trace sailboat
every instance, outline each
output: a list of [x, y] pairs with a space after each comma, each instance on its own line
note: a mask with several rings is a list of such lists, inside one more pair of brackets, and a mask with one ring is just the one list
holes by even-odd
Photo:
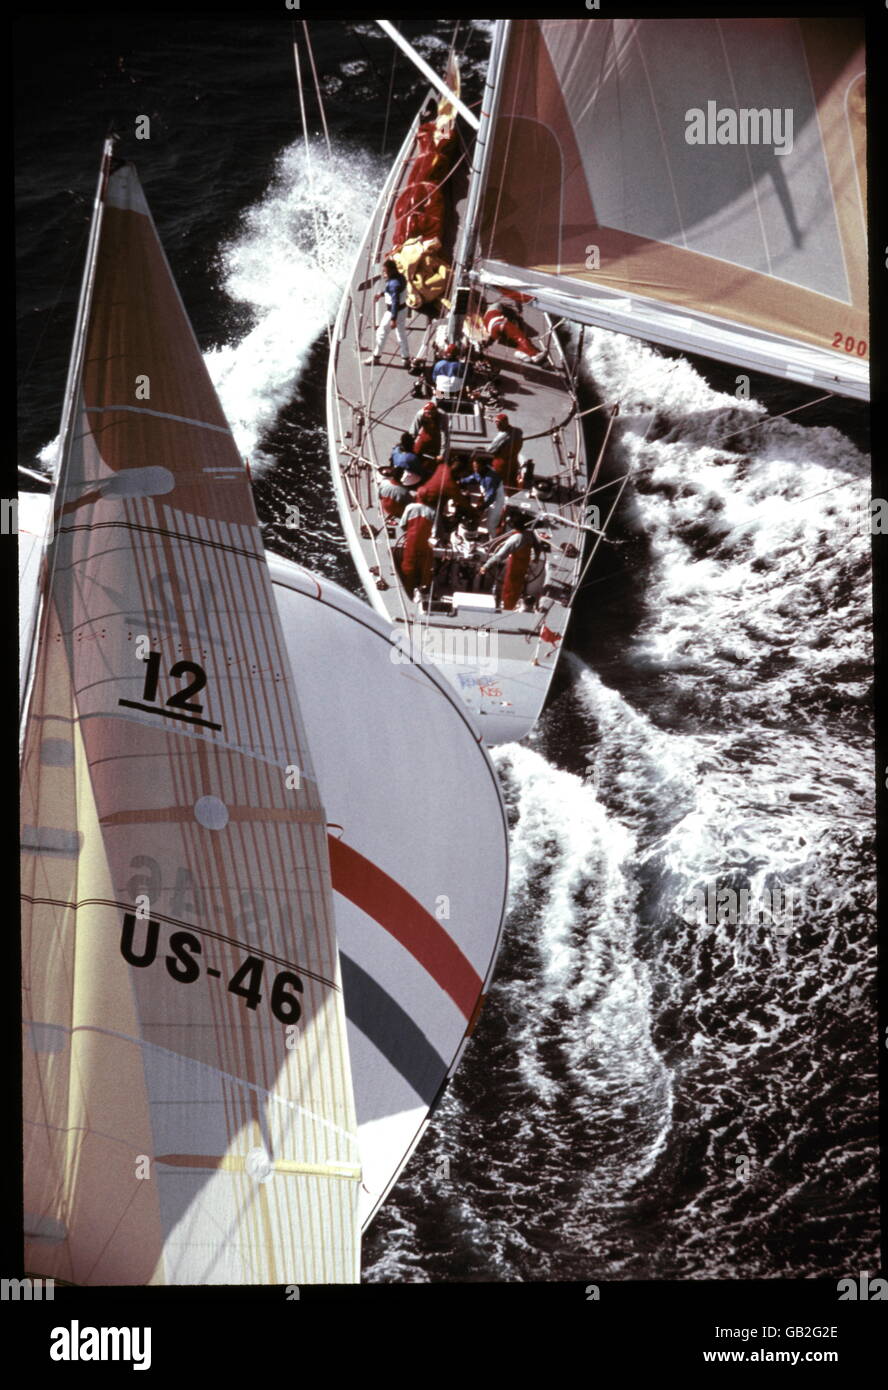
[[[436, 672], [403, 663], [386, 626], [338, 587], [265, 552], [247, 475], [207, 373], [133, 167], [106, 142], [96, 191], [52, 496], [21, 496], [23, 1098], [26, 1273], [80, 1285], [349, 1283], [359, 1279], [361, 1236], [418, 1141], [477, 1020], [498, 948], [507, 885], [506, 824], [495, 773], [464, 712]], [[440, 806], [459, 789], [473, 808], [472, 833], [447, 846], [438, 833]], [[366, 739], [367, 721], [380, 721], [373, 745]]]
[[[328, 416], [332, 470], [344, 528], [370, 603], [448, 675], [489, 744], [524, 735], [539, 715], [561, 650], [575, 595], [612, 518], [627, 478], [610, 476], [604, 459], [618, 402], [613, 402], [597, 458], [584, 449], [575, 371], [586, 326], [605, 328], [735, 366], [745, 396], [754, 372], [864, 400], [869, 396], [866, 231], [865, 79], [862, 27], [860, 20], [588, 18], [496, 21], [480, 117], [463, 105], [452, 72], [437, 76], [386, 21], [380, 21], [439, 93], [437, 116], [425, 107], [409, 131], [378, 202], [337, 319], [329, 371]], [[506, 529], [532, 530], [541, 541], [516, 606], [489, 572], [501, 541], [479, 526], [474, 551], [459, 545], [458, 519], [436, 509], [430, 582], [419, 588], [379, 489], [395, 443], [414, 427], [416, 403], [391, 334], [376, 365], [373, 350], [380, 262], [389, 257], [407, 279], [406, 338], [426, 380], [433, 360], [452, 355], [482, 386], [438, 402], [450, 422], [445, 443], [460, 472], [471, 458], [495, 455], [500, 411], [524, 431], [519, 475], [506, 481]], [[437, 299], [414, 271], [416, 239], [437, 238]], [[450, 122], [456, 131], [439, 173], [428, 159], [430, 142]], [[506, 313], [513, 326], [506, 339], [490, 341], [490, 317]], [[572, 357], [561, 340], [569, 324], [579, 344]]]

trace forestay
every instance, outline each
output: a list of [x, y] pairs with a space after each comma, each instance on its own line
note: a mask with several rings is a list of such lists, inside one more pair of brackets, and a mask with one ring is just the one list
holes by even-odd
[[28, 1272], [83, 1284], [333, 1282], [359, 1277], [359, 1159], [331, 894], [327, 828], [280, 629], [248, 480], [209, 379], [132, 167], [106, 174], [98, 202], [94, 262], [88, 269], [83, 349], [70, 382], [71, 411], [57, 486], [23, 756], [24, 1161]]
[[862, 24], [858, 19], [596, 19], [512, 21], [499, 78], [499, 107], [480, 219], [480, 271], [484, 281], [523, 288], [550, 312], [856, 396], [868, 397], [868, 353], [864, 62]]

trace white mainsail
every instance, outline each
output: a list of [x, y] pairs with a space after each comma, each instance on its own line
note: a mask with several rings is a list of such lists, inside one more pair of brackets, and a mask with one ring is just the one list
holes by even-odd
[[862, 22], [858, 19], [591, 19], [512, 20], [496, 76], [498, 108], [486, 103], [492, 145], [481, 195], [477, 270], [483, 282], [520, 289], [548, 312], [853, 396], [868, 399], [865, 76]]
[[24, 1145], [27, 1270], [80, 1284], [348, 1282], [359, 1278], [359, 1171], [354, 1101], [332, 908], [326, 817], [316, 785], [247, 478], [209, 379], [134, 172], [128, 164], [112, 170], [110, 145], [105, 154], [73, 363], [24, 740], [22, 782]]

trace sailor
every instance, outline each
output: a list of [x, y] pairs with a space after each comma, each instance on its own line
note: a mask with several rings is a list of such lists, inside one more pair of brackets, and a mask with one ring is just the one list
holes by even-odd
[[413, 436], [405, 431], [401, 436], [399, 442], [394, 446], [390, 458], [391, 467], [399, 479], [404, 470], [415, 471], [417, 467], [417, 457], [413, 450]]
[[432, 457], [439, 460], [444, 459], [449, 455], [449, 422], [445, 413], [432, 401], [428, 401], [417, 413], [413, 421], [413, 452], [418, 456]]
[[519, 456], [523, 443], [523, 431], [516, 425], [511, 424], [507, 413], [499, 412], [494, 419], [499, 431], [491, 443], [492, 468], [502, 476], [506, 487], [514, 487], [519, 469]]
[[513, 523], [512, 528], [497, 546], [479, 572], [481, 576], [505, 561], [501, 595], [501, 605], [504, 610], [525, 609], [523, 595], [531, 555], [539, 555], [550, 548], [548, 544], [538, 539], [529, 526], [529, 519], [519, 513], [510, 513]]
[[441, 461], [432, 476], [417, 489], [416, 495], [418, 500], [435, 509], [440, 518], [445, 512], [445, 504], [452, 501], [454, 511], [458, 514], [468, 516], [472, 514], [472, 509], [464, 500], [461, 492], [454, 478], [452, 466], [447, 462]]
[[463, 485], [464, 489], [475, 491], [479, 498], [479, 511], [483, 514], [482, 518], [492, 539], [496, 533], [505, 503], [505, 494], [501, 475], [493, 469], [487, 460], [473, 457], [471, 473]]
[[538, 351], [530, 340], [517, 310], [513, 304], [507, 301], [501, 301], [484, 314], [484, 322], [487, 338], [482, 346], [486, 348], [493, 342], [501, 342], [513, 347], [517, 358], [536, 364], [543, 362], [547, 355], [546, 350]]
[[416, 600], [431, 582], [433, 561], [432, 540], [432, 529], [436, 513], [432, 508], [418, 500], [413, 500], [407, 504], [398, 522], [398, 533], [405, 538], [401, 562], [401, 569], [404, 585], [408, 593]]
[[451, 342], [447, 344], [443, 351], [443, 355], [436, 362], [432, 370], [432, 379], [434, 383], [440, 377], [457, 377], [461, 375], [464, 369], [459, 357], [459, 350], [456, 344]]
[[[400, 518], [407, 504], [412, 500], [413, 496], [411, 489], [400, 482], [394, 468], [381, 469], [382, 478], [378, 486], [381, 510], [386, 519], [395, 519]], [[407, 472], [408, 477], [416, 476]]]
[[439, 399], [450, 399], [458, 394], [467, 381], [467, 364], [460, 360], [458, 345], [454, 343], [448, 343], [441, 358], [437, 360], [432, 370], [432, 385]]
[[485, 553], [480, 549], [476, 519], [464, 518], [451, 537], [450, 542], [453, 558], [451, 563], [450, 588], [471, 592], [477, 592], [479, 585], [477, 562], [480, 555]]
[[384, 288], [375, 295], [375, 302], [385, 296], [385, 310], [377, 331], [374, 351], [371, 357], [365, 360], [365, 365], [379, 365], [381, 351], [390, 329], [394, 326], [405, 369], [410, 367], [409, 347], [403, 324], [406, 317], [406, 309], [403, 297], [407, 282], [392, 259], [386, 259], [383, 266]]
[[451, 545], [455, 554], [462, 560], [470, 559], [476, 555], [479, 543], [477, 522], [475, 518], [467, 517], [461, 520], [451, 539]]

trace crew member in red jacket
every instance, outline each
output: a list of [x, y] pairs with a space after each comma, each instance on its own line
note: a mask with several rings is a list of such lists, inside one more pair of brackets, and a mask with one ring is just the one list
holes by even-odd
[[[386, 468], [381, 470], [381, 479], [378, 486], [378, 492], [381, 510], [386, 518], [392, 520], [400, 518], [407, 504], [414, 499], [410, 488], [400, 482], [394, 468]], [[408, 473], [408, 479], [417, 476]]]
[[451, 500], [462, 508], [463, 500], [462, 494], [454, 479], [451, 464], [442, 461], [429, 478], [416, 491], [417, 499], [432, 507], [441, 506]]
[[431, 457], [437, 459], [448, 457], [449, 452], [449, 423], [445, 413], [433, 401], [429, 401], [417, 413], [413, 422], [414, 437], [413, 452], [427, 463]]
[[405, 538], [401, 566], [401, 570], [405, 587], [409, 595], [415, 598], [417, 590], [428, 588], [432, 578], [433, 556], [431, 545], [432, 530], [435, 514], [432, 508], [417, 500], [408, 503], [398, 523], [398, 530]]
[[525, 331], [515, 306], [501, 301], [485, 313], [483, 320], [488, 340], [481, 346], [486, 347], [493, 342], [505, 343], [513, 348], [517, 356], [535, 364], [542, 363], [547, 355], [545, 350], [539, 351], [530, 340]]
[[505, 561], [501, 595], [501, 605], [504, 610], [514, 610], [522, 599], [531, 557], [542, 553], [549, 548], [546, 543], [539, 540], [528, 525], [528, 519], [516, 513], [513, 527], [496, 547], [487, 562], [481, 567], [480, 574], [484, 574], [491, 568]]

